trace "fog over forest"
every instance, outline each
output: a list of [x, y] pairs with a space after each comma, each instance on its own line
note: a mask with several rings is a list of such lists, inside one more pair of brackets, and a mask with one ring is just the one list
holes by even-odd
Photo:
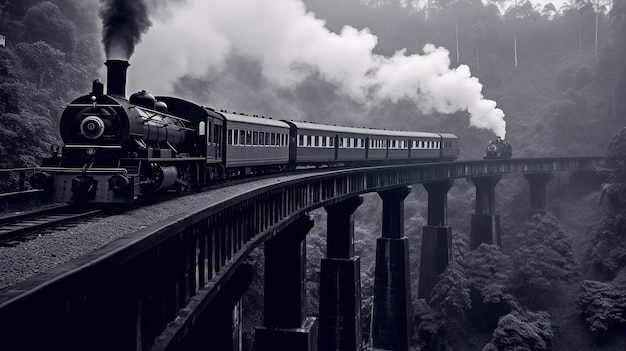
[[[0, 167], [34, 167], [53, 145], [61, 143], [57, 124], [63, 107], [71, 100], [90, 91], [93, 79], [106, 77], [103, 62], [108, 58], [129, 58], [127, 95], [139, 90], [178, 96], [213, 108], [277, 118], [379, 128], [455, 133], [461, 139], [461, 159], [481, 159], [487, 142], [500, 135], [513, 145], [513, 157], [607, 155], [607, 162], [602, 170], [603, 184], [587, 189], [573, 187], [566, 176], [556, 176], [549, 185], [550, 214], [528, 218], [528, 187], [523, 177], [506, 177], [498, 185], [497, 207], [502, 217], [502, 248], [486, 245], [468, 253], [469, 221], [476, 193], [471, 183], [459, 179], [448, 195], [449, 220], [454, 232], [455, 258], [428, 300], [413, 296], [414, 321], [413, 350], [621, 350], [626, 342], [626, 184], [623, 157], [626, 147], [626, 1], [600, 0], [529, 1], [517, 0], [338, 0], [126, 0], [127, 12], [134, 22], [132, 41], [120, 46], [109, 40], [119, 34], [103, 8], [119, 0], [0, 0], [0, 35], [6, 36], [6, 46], [0, 48]], [[363, 335], [367, 337], [373, 281], [373, 248], [380, 233], [380, 198], [370, 194], [355, 215], [355, 249], [362, 260]], [[424, 189], [417, 184], [405, 203], [406, 235], [410, 238], [413, 292], [416, 296], [421, 234], [427, 214]], [[317, 225], [307, 238], [309, 314], [317, 315], [319, 259], [325, 254], [325, 211], [313, 212]], [[253, 349], [253, 330], [262, 321], [262, 281], [262, 250], [256, 250], [257, 277], [244, 302], [247, 351]]]

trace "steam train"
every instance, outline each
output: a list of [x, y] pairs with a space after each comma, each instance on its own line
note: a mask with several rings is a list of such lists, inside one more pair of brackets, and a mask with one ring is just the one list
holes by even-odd
[[93, 81], [92, 92], [76, 99], [67, 105], [61, 116], [60, 131], [64, 145], [61, 151], [57, 147], [52, 149], [52, 156], [44, 159], [30, 180], [32, 186], [46, 191], [52, 201], [72, 203], [118, 204], [129, 203], [140, 197], [165, 191], [182, 191], [233, 176], [270, 173], [291, 170], [304, 166], [365, 165], [411, 162], [455, 160], [459, 154], [459, 140], [454, 134], [401, 131], [340, 126], [266, 118], [204, 107], [176, 97], [164, 96], [155, 97], [143, 90], [125, 98], [126, 74], [129, 63], [123, 60], [107, 60], [107, 95], [100, 80]]

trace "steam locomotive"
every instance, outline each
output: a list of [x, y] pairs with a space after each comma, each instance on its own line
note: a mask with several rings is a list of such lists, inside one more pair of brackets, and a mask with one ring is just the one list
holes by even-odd
[[489, 141], [489, 142], [485, 150], [485, 154], [484, 159], [490, 159], [511, 158], [512, 156], [512, 146], [507, 142], [503, 140], [499, 137], [494, 141]]
[[454, 134], [402, 131], [338, 126], [252, 116], [223, 110], [219, 111], [171, 96], [153, 96], [144, 90], [125, 98], [126, 74], [129, 63], [124, 60], [107, 60], [107, 95], [100, 80], [93, 81], [92, 92], [69, 103], [62, 114], [60, 122], [60, 132], [64, 145], [61, 151], [57, 147], [52, 149], [52, 156], [44, 159], [30, 180], [31, 186], [46, 190], [52, 201], [72, 203], [119, 204], [130, 203], [140, 197], [165, 191], [182, 191], [233, 176], [281, 172], [303, 166], [367, 165], [411, 162], [455, 160], [459, 154], [459, 140]]

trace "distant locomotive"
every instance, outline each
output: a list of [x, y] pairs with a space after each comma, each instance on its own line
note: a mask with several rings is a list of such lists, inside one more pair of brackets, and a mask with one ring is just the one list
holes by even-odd
[[494, 141], [489, 141], [489, 142], [485, 150], [485, 154], [484, 159], [512, 158], [512, 146], [507, 142], [503, 140], [499, 137]]
[[107, 95], [101, 82], [94, 81], [91, 93], [80, 97], [68, 104], [61, 117], [60, 130], [64, 144], [61, 154], [55, 148], [52, 157], [44, 159], [30, 180], [32, 186], [46, 191], [54, 202], [110, 204], [129, 203], [141, 196], [169, 190], [182, 191], [236, 175], [270, 173], [296, 169], [300, 166], [369, 165], [410, 162], [455, 160], [459, 154], [459, 140], [454, 134], [417, 132], [334, 126], [316, 123], [274, 119], [219, 111], [174, 97], [164, 96], [155, 97], [144, 91], [132, 94], [129, 99], [125, 98], [126, 73], [129, 62], [121, 60], [108, 60], [105, 64], [107, 68]]

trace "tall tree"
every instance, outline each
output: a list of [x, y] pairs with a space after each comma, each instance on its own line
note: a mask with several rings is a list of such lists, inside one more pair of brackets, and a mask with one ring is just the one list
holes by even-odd
[[517, 284], [531, 297], [531, 306], [533, 306], [534, 299], [545, 291], [554, 289], [558, 281], [566, 281], [574, 276], [578, 267], [573, 253], [571, 237], [558, 223], [556, 217], [549, 213], [545, 215], [536, 214], [527, 222], [525, 230], [515, 235], [518, 241], [517, 246], [512, 256], [518, 280]]
[[594, 262], [611, 277], [626, 265], [626, 212], [626, 127], [624, 127], [611, 139], [607, 152], [606, 165], [611, 174], [607, 183], [603, 185], [603, 197], [607, 203], [606, 213], [601, 225], [594, 234], [592, 238], [593, 245], [591, 256]]
[[37, 91], [38, 90], [43, 87], [45, 77], [53, 77], [60, 74], [64, 65], [65, 54], [43, 41], [39, 41], [31, 44], [21, 43], [16, 46], [15, 50], [20, 57], [25, 68], [29, 71], [30, 75], [34, 77]]
[[34, 5], [28, 9], [22, 21], [26, 28], [22, 36], [22, 41], [31, 42], [44, 41], [55, 48], [64, 52], [71, 52], [74, 50], [76, 38], [76, 31], [74, 23], [68, 20], [55, 3], [48, 1], [44, 1]]

